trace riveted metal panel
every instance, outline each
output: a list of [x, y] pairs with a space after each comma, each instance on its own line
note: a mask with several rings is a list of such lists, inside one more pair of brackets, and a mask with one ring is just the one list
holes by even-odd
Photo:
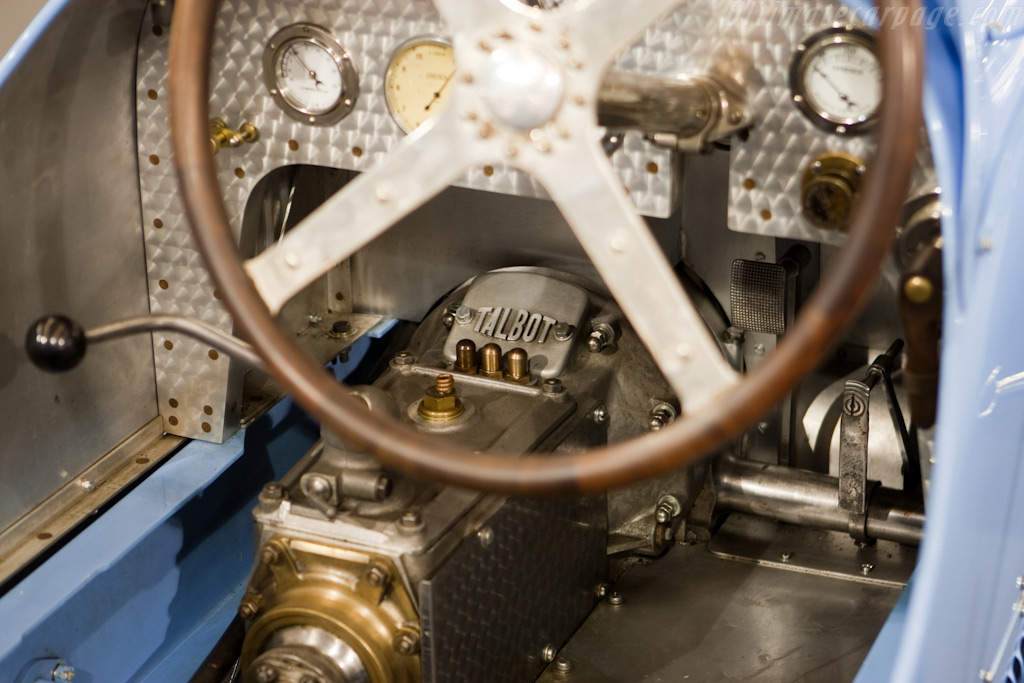
[[598, 601], [596, 588], [607, 576], [605, 503], [603, 498], [558, 501], [510, 500], [474, 536], [467, 539], [432, 580], [421, 583], [420, 595], [423, 629], [423, 678], [430, 683], [491, 681], [497, 683], [533, 680], [546, 664], [542, 654], [547, 646], [561, 647]]
[[[384, 73], [391, 54], [399, 45], [417, 36], [444, 35], [444, 27], [429, 0], [355, 0], [339, 3], [322, 0], [280, 1], [256, 0], [226, 0], [220, 7], [211, 68], [211, 113], [236, 128], [245, 120], [259, 127], [260, 141], [237, 149], [224, 149], [217, 157], [222, 192], [235, 233], [240, 233], [246, 200], [259, 180], [274, 169], [291, 164], [306, 164], [360, 171], [380, 161], [405, 135], [390, 117], [383, 97]], [[214, 293], [213, 286], [191, 238], [178, 194], [169, 134], [167, 66], [169, 29], [155, 26], [149, 15], [142, 28], [137, 70], [139, 163], [151, 311], [188, 315], [230, 331], [231, 318]], [[360, 79], [360, 95], [351, 114], [331, 127], [312, 127], [290, 119], [273, 101], [264, 85], [262, 66], [263, 49], [272, 35], [283, 27], [301, 21], [326, 27], [348, 50]], [[240, 390], [239, 373], [225, 356], [211, 357], [209, 347], [176, 335], [160, 333], [153, 337], [160, 410], [168, 432], [196, 438], [221, 440], [231, 433], [238, 418], [233, 412]], [[673, 212], [678, 169], [671, 152], [650, 147], [638, 135], [630, 134], [612, 161], [641, 212], [661, 218]], [[459, 186], [530, 197], [547, 196], [533, 180], [518, 171], [497, 167], [470, 171]]]

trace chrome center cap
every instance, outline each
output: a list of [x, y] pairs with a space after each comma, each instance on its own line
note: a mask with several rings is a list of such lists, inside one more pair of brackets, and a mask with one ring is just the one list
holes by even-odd
[[507, 126], [522, 130], [529, 130], [544, 125], [553, 117], [561, 105], [565, 90], [565, 78], [559, 65], [540, 49], [526, 45], [510, 45], [495, 49], [492, 53], [481, 83], [481, 95], [496, 119]]

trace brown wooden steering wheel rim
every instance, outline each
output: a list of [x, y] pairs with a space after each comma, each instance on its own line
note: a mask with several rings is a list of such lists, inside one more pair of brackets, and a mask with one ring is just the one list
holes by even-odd
[[274, 320], [246, 274], [229, 224], [209, 144], [209, 67], [218, 0], [179, 0], [176, 4], [170, 44], [171, 127], [175, 162], [186, 210], [199, 249], [238, 326], [298, 403], [327, 427], [378, 458], [382, 463], [406, 474], [475, 489], [512, 494], [541, 495], [594, 492], [635, 482], [695, 462], [754, 424], [816, 367], [837, 337], [862, 309], [873, 289], [878, 270], [886, 254], [906, 196], [919, 138], [923, 69], [923, 37], [920, 29], [896, 18], [914, 15], [915, 0], [878, 0], [879, 16], [895, 21], [880, 28], [883, 92], [878, 129], [878, 150], [868, 172], [846, 244], [776, 351], [741, 382], [726, 389], [710, 407], [641, 438], [577, 454], [546, 457], [471, 452], [422, 434], [387, 417], [367, 411], [365, 404], [324, 372]]

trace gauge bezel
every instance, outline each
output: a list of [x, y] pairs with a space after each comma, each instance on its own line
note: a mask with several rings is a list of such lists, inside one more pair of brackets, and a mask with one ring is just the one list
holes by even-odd
[[[299, 23], [284, 27], [272, 36], [265, 48], [263, 58], [263, 72], [265, 84], [274, 102], [291, 118], [304, 124], [316, 126], [327, 126], [335, 124], [349, 114], [355, 107], [359, 94], [359, 78], [349, 54], [340, 43], [327, 29], [313, 24]], [[335, 63], [342, 78], [342, 93], [332, 108], [323, 113], [304, 109], [288, 99], [278, 77], [277, 68], [279, 60], [287, 48], [298, 42], [312, 43], [327, 52]]]
[[454, 46], [451, 40], [438, 35], [428, 34], [415, 37], [405, 41], [396, 47], [392, 52], [385, 69], [383, 85], [385, 102], [390, 116], [404, 133], [408, 135], [415, 129], [408, 129], [401, 116], [394, 109], [389, 83], [395, 67], [396, 59], [404, 52], [415, 46], [422, 44], [430, 44], [441, 45], [450, 49], [454, 52]]
[[843, 45], [855, 45], [869, 50], [881, 66], [877, 36], [864, 28], [849, 26], [832, 26], [809, 36], [798, 45], [792, 59], [789, 77], [792, 101], [813, 124], [831, 133], [842, 135], [859, 135], [871, 131], [877, 122], [880, 106], [876, 106], [870, 115], [862, 117], [842, 117], [836, 116], [813, 105], [807, 96], [806, 87], [806, 76], [807, 68], [814, 58], [829, 49]]

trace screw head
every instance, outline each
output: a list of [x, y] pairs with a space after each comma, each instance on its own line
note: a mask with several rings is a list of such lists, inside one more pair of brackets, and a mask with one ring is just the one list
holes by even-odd
[[554, 660], [557, 654], [557, 650], [553, 644], [549, 644], [544, 647], [542, 651], [542, 655], [543, 661], [550, 663]]
[[671, 521], [672, 517], [672, 513], [667, 507], [659, 506], [656, 512], [656, 519], [657, 523], [661, 524], [665, 524]]
[[79, 484], [81, 489], [87, 492], [92, 492], [95, 488], [95, 481], [88, 479], [80, 480]]
[[785, 551], [780, 554], [780, 559], [784, 562], [789, 562], [792, 558], [794, 554], [790, 551]]
[[570, 660], [561, 656], [556, 659], [555, 663], [555, 667], [557, 671], [565, 673], [572, 670], [573, 666]]
[[754, 348], [754, 354], [760, 356], [764, 355], [766, 350], [764, 344], [757, 344]]
[[308, 321], [312, 324], [319, 324], [323, 319], [321, 315], [316, 313], [310, 313], [308, 316]]
[[594, 422], [599, 425], [604, 424], [608, 421], [609, 417], [606, 407], [602, 405], [594, 409], [591, 416]]
[[608, 597], [608, 603], [614, 606], [621, 606], [624, 602], [624, 596], [617, 591], [612, 591]]
[[873, 564], [867, 563], [862, 563], [861, 566], [861, 574], [867, 575], [871, 573], [875, 568]]
[[477, 533], [478, 539], [482, 546], [486, 548], [494, 541], [494, 531], [489, 527], [482, 527]]

